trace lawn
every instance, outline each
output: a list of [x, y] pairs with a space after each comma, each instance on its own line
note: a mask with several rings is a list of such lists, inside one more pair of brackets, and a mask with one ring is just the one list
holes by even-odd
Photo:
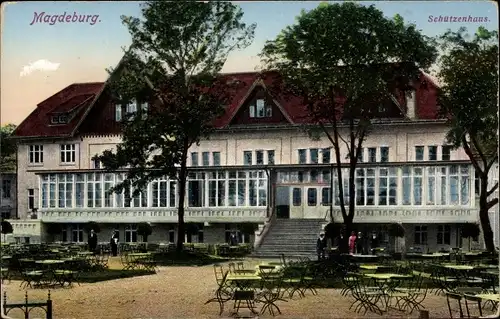
[[[218, 314], [218, 305], [214, 304], [204, 305], [205, 301], [211, 298], [216, 287], [212, 265], [195, 267], [185, 266], [160, 267], [156, 274], [92, 283], [82, 283], [71, 288], [55, 289], [50, 292], [54, 303], [54, 318], [76, 319], [93, 318], [121, 319], [132, 318], [220, 318]], [[282, 303], [280, 307], [283, 314], [275, 318], [360, 318], [360, 316], [349, 309], [351, 299], [347, 297], [341, 297], [339, 289], [319, 289], [317, 297], [309, 294], [304, 298]], [[430, 294], [423, 303], [430, 312], [431, 318], [448, 317], [445, 297]], [[3, 285], [10, 302], [23, 301], [25, 291], [19, 288], [19, 282], [14, 281]], [[45, 300], [47, 295], [47, 290], [37, 289], [28, 289], [29, 300]], [[394, 318], [407, 318], [407, 315], [395, 311], [391, 311], [385, 315]], [[114, 258], [110, 263], [111, 269], [120, 269], [119, 259]], [[255, 260], [246, 259], [245, 263], [252, 267], [251, 263], [256, 264]], [[372, 313], [368, 313], [365, 318], [381, 317]], [[411, 317], [418, 318], [418, 313], [414, 312]], [[227, 317], [229, 313], [227, 310], [223, 317]], [[242, 314], [248, 313], [243, 310]]]

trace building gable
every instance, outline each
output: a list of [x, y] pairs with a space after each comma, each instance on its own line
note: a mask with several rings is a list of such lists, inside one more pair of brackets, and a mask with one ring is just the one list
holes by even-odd
[[261, 79], [257, 79], [239, 104], [230, 120], [229, 125], [277, 124], [284, 123], [292, 124], [291, 118], [278, 102], [270, 93]]

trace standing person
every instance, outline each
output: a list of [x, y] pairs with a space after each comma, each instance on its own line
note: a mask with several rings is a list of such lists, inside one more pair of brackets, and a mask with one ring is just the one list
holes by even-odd
[[362, 232], [358, 232], [357, 238], [356, 241], [356, 252], [359, 254], [363, 255], [364, 253], [364, 245], [365, 239], [363, 235], [362, 236]]
[[112, 256], [117, 256], [118, 252], [118, 234], [116, 230], [114, 230], [111, 237], [110, 242], [112, 254]]
[[325, 251], [327, 244], [326, 240], [325, 235], [324, 233], [320, 233], [319, 237], [317, 240], [316, 247], [318, 258], [318, 260], [322, 260], [325, 259]]
[[89, 251], [90, 251], [95, 253], [97, 249], [97, 245], [98, 241], [97, 235], [96, 235], [94, 230], [92, 229], [91, 229], [88, 240]]
[[356, 241], [357, 239], [356, 234], [353, 230], [351, 233], [351, 236], [349, 238], [349, 253], [351, 254], [355, 254], [356, 252]]
[[238, 240], [235, 232], [232, 232], [230, 236], [230, 243], [229, 241], [230, 246], [237, 246], [238, 244]]

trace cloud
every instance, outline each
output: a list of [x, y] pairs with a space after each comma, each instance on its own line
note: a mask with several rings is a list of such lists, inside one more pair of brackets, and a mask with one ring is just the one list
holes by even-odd
[[59, 68], [60, 64], [61, 63], [56, 63], [43, 59], [33, 62], [28, 65], [24, 66], [21, 72], [20, 71], [20, 76], [23, 77], [28, 75], [35, 71], [55, 71]]

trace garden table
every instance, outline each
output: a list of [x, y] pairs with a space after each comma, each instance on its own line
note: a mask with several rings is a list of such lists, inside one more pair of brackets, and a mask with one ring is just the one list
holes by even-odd
[[131, 269], [131, 270], [142, 267], [141, 262], [142, 261], [152, 256], [153, 255], [150, 253], [129, 253], [128, 255], [128, 259], [126, 267], [126, 269]]
[[484, 300], [487, 300], [496, 302], [500, 302], [500, 294], [479, 294], [475, 296], [478, 297]]
[[259, 276], [254, 274], [255, 275], [241, 275], [237, 274], [235, 275], [228, 275], [226, 279], [230, 282], [235, 284], [234, 285], [239, 289], [244, 290], [251, 286], [256, 282], [262, 281], [260, 280], [263, 279]]
[[55, 271], [61, 264], [65, 264], [63, 260], [37, 260], [39, 261], [35, 261], [35, 263], [41, 265], [43, 269], [43, 276], [41, 280], [40, 281], [47, 285], [53, 283], [56, 279]]
[[384, 265], [377, 265], [373, 264], [375, 265], [360, 265], [359, 268], [366, 271], [373, 272], [380, 270], [386, 269], [390, 269], [391, 267], [392, 266]]
[[445, 265], [442, 267], [446, 268], [451, 269], [458, 271], [469, 271], [474, 269], [475, 268], [474, 266], [464, 265]]

